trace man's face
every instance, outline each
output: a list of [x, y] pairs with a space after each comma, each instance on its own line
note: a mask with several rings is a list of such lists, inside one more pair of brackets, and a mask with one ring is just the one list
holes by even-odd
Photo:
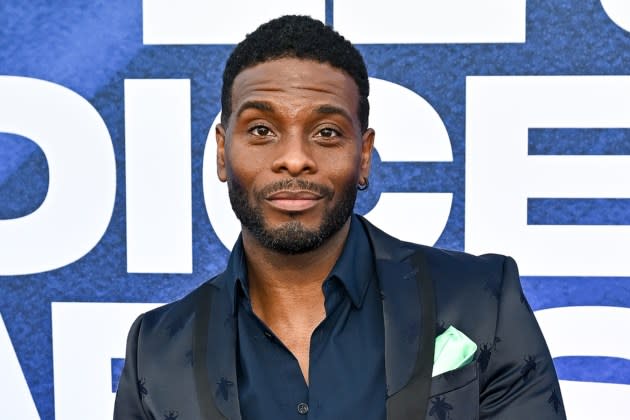
[[217, 126], [217, 163], [219, 179], [228, 182], [231, 204], [244, 229], [244, 234], [250, 234], [264, 246], [277, 251], [291, 254], [302, 253], [316, 248], [341, 229], [348, 221], [354, 205], [357, 183], [368, 176], [374, 133], [371, 129], [361, 132], [358, 116], [359, 91], [353, 79], [344, 72], [327, 64], [294, 58], [283, 58], [259, 64], [244, 70], [235, 78], [232, 90], [232, 110], [227, 127]]

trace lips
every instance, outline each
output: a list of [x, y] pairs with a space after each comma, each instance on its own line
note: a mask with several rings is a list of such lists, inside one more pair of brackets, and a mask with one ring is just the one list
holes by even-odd
[[298, 212], [307, 210], [317, 205], [322, 198], [320, 194], [310, 191], [301, 190], [299, 191], [291, 191], [286, 190], [282, 191], [278, 191], [271, 194], [266, 197], [267, 202], [277, 209], [290, 212]]

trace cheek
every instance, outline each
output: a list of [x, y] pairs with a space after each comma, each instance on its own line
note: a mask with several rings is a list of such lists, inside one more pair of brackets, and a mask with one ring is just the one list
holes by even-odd
[[251, 203], [260, 199], [259, 192], [271, 182], [276, 180], [270, 178], [271, 173], [268, 168], [265, 158], [259, 153], [250, 153], [247, 155], [242, 155], [232, 156], [227, 167], [227, 171], [228, 183], [234, 183], [238, 184], [241, 194], [247, 197], [248, 201]]
[[337, 180], [345, 183], [357, 181], [360, 173], [361, 156], [358, 153], [354, 154], [340, 153], [332, 156], [328, 156], [326, 163], [327, 172], [330, 174], [331, 179]]
[[264, 169], [265, 163], [265, 158], [259, 153], [253, 153], [252, 151], [244, 150], [236, 145], [226, 150], [226, 169], [229, 177], [234, 177], [240, 180], [240, 181], [249, 183], [259, 173]]

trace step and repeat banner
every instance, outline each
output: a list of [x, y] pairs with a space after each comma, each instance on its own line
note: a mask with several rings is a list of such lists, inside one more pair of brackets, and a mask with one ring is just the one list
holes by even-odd
[[269, 0], [28, 1], [5, 0], [0, 3], [0, 406], [5, 419], [110, 419], [129, 326], [137, 314], [180, 297], [222, 270], [240, 228], [229, 206], [226, 187], [216, 179], [214, 128], [220, 112], [220, 87], [223, 64], [234, 45], [263, 21], [284, 14], [307, 14], [327, 22], [356, 44], [366, 58], [372, 85], [370, 124], [378, 133], [370, 189], [360, 195], [355, 209], [389, 233], [407, 240], [475, 253], [495, 252], [513, 255], [520, 266], [523, 286], [548, 341], [559, 375], [569, 419], [623, 419], [630, 414], [630, 3], [625, 0], [363, 0]]

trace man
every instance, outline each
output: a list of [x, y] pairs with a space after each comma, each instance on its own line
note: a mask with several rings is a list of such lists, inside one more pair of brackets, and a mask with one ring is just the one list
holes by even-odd
[[361, 55], [348, 41], [321, 23], [307, 17], [285, 16], [262, 25], [235, 48], [225, 67], [222, 96], [222, 120], [216, 131], [218, 177], [228, 184], [232, 206], [243, 227], [225, 271], [184, 298], [140, 316], [129, 332], [126, 362], [116, 398], [115, 419], [407, 419], [548, 419], [565, 418], [558, 383], [547, 347], [521, 289], [514, 260], [498, 255], [473, 256], [406, 243], [391, 237], [352, 213], [357, 191], [367, 188], [375, 131], [368, 127], [368, 75]]

